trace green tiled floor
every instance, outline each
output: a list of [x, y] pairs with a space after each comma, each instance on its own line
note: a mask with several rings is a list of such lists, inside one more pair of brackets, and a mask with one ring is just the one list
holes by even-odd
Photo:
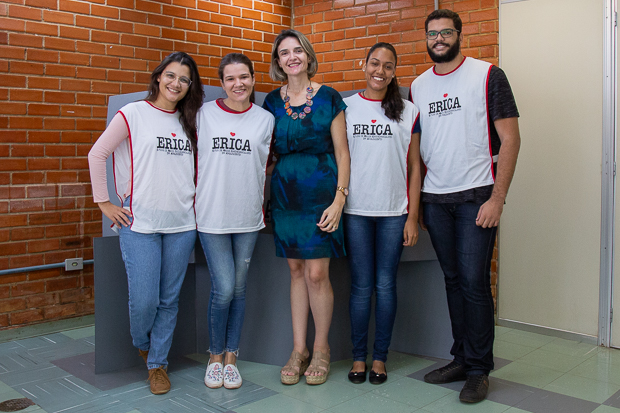
[[512, 363], [502, 368], [491, 373], [491, 377], [501, 378], [505, 380], [539, 388], [542, 388], [557, 379], [563, 374], [561, 371], [548, 368], [535, 366], [517, 360]]
[[284, 386], [279, 381], [280, 367], [244, 361], [237, 362], [245, 383], [240, 390], [208, 389], [201, 382], [208, 356], [201, 354], [187, 356], [200, 364], [171, 372], [172, 391], [164, 396], [152, 396], [144, 380], [121, 385], [111, 391], [102, 391], [54, 364], [56, 359], [93, 353], [95, 327], [85, 327], [39, 337], [16, 340], [0, 344], [0, 401], [25, 397], [31, 398], [38, 404], [22, 411], [70, 413], [107, 412], [130, 413], [170, 412], [305, 413], [323, 412], [354, 413], [394, 412], [449, 413], [469, 412], [482, 413], [553, 413], [620, 413], [620, 351], [568, 340], [500, 327], [496, 329], [495, 355], [497, 368], [491, 375], [491, 390], [488, 400], [475, 405], [462, 404], [458, 399], [461, 383], [440, 386], [427, 384], [420, 379], [426, 371], [441, 365], [444, 361], [400, 353], [390, 352], [387, 365], [389, 378], [383, 385], [375, 386], [367, 382], [359, 385], [351, 384], [346, 377], [352, 361], [346, 360], [332, 363], [328, 383], [320, 386], [307, 386], [302, 378], [298, 385]]
[[536, 349], [536, 347], [528, 346], [500, 340], [496, 338], [494, 346], [494, 356], [513, 361], [518, 359], [530, 353]]
[[594, 380], [569, 374], [565, 374], [543, 388], [545, 389], [554, 392], [563, 394], [598, 403], [603, 403], [620, 390], [620, 385], [612, 383]]
[[506, 411], [510, 406], [486, 400], [484, 402], [473, 405], [460, 403], [458, 399], [458, 393], [447, 395], [423, 408], [423, 412], [444, 413], [457, 413], [464, 412], [487, 413], [500, 413]]
[[372, 392], [385, 398], [409, 405], [415, 408], [422, 408], [448, 395], [455, 392], [440, 386], [433, 385], [417, 380], [396, 380]]
[[525, 355], [517, 360], [518, 362], [539, 367], [545, 367], [549, 369], [560, 371], [566, 373], [588, 359], [591, 356], [571, 356], [557, 352], [547, 351], [542, 349], [537, 349]]
[[614, 407], [604, 406], [602, 405], [593, 411], [593, 413], [618, 413], [619, 409], [613, 408]]

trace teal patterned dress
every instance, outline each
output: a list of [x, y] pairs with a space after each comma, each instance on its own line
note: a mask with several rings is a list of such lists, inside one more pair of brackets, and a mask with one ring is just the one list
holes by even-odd
[[[337, 167], [330, 129], [333, 119], [347, 107], [338, 92], [332, 88], [321, 85], [313, 99], [312, 112], [303, 119], [294, 120], [286, 114], [279, 88], [269, 93], [264, 102], [263, 107], [275, 116], [274, 141], [274, 152], [279, 156], [271, 178], [271, 203], [273, 228], [277, 256], [298, 259], [310, 259], [330, 257], [341, 257], [345, 255], [342, 225], [333, 233], [322, 232], [317, 225], [323, 213], [334, 201], [337, 185]], [[303, 106], [292, 107], [294, 112], [301, 112]]]

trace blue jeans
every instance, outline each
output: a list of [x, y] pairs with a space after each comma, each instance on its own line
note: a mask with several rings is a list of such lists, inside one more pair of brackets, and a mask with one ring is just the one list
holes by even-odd
[[240, 337], [244, 318], [245, 304], [246, 279], [254, 247], [258, 237], [258, 231], [253, 232], [230, 234], [213, 234], [198, 232], [205, 254], [212, 282], [208, 310], [208, 323], [210, 343], [209, 352], [214, 355], [218, 355], [228, 352], [238, 354]]
[[170, 234], [155, 233], [151, 234], [144, 234], [132, 231], [129, 227], [121, 227], [119, 234], [121, 251], [128, 278], [130, 327], [133, 345], [141, 350], [149, 351], [147, 365], [149, 369], [168, 366], [167, 360], [177, 319], [179, 295], [186, 272], [190, 255], [195, 245], [196, 230]]
[[392, 217], [371, 217], [347, 214], [343, 214], [347, 254], [351, 275], [350, 314], [351, 328], [351, 337], [353, 345], [353, 361], [365, 361], [367, 356], [368, 328], [371, 311], [371, 298], [374, 290], [376, 292], [375, 315], [375, 335], [373, 360], [386, 362], [388, 350], [391, 340], [397, 305], [396, 277], [403, 246], [403, 232], [407, 215]]
[[439, 204], [431, 203], [424, 203], [423, 216], [434, 248], [445, 277], [447, 298], [454, 342], [451, 351], [455, 361], [465, 366], [467, 374], [488, 374], [493, 369], [494, 309], [490, 284], [490, 268], [497, 228], [484, 228], [477, 226], [475, 221], [481, 204], [472, 203]]

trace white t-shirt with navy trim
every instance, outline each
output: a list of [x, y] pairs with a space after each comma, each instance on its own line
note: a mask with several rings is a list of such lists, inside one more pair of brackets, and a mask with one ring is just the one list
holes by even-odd
[[421, 128], [420, 153], [427, 170], [422, 189], [423, 193], [446, 194], [494, 184], [493, 161], [491, 149], [487, 92], [489, 75], [492, 65], [488, 62], [466, 57], [458, 68], [447, 74], [437, 74], [432, 67], [414, 80], [411, 85], [411, 96], [413, 101], [420, 110], [420, 124]]
[[128, 104], [119, 110], [126, 123], [129, 135], [116, 149], [113, 154], [115, 188], [117, 195], [123, 202], [123, 195], [131, 179], [131, 195], [130, 208], [133, 218], [130, 230], [141, 233], [176, 233], [195, 229], [194, 197], [195, 193], [194, 176], [195, 171], [192, 147], [179, 121], [180, 113], [157, 108], [147, 101], [139, 101]]
[[415, 105], [408, 101], [404, 101], [405, 106], [400, 123], [390, 120], [385, 114], [380, 101], [367, 99], [359, 93], [344, 99], [347, 106], [345, 113], [349, 148], [351, 159], [351, 170], [349, 186], [349, 192], [344, 209], [344, 213], [366, 216], [399, 216], [407, 213], [408, 203], [408, 182], [407, 161], [412, 133], [418, 117], [418, 110]]
[[198, 231], [215, 234], [252, 232], [265, 228], [263, 206], [266, 169], [274, 123], [274, 116], [260, 107], [253, 104], [245, 112], [234, 112], [214, 101], [204, 103], [198, 114], [198, 164], [196, 198], [196, 217]]

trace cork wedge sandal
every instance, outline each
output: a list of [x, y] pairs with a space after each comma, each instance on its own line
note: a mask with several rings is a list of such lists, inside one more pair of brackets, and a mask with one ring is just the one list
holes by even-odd
[[[281, 382], [286, 385], [296, 384], [300, 381], [300, 376], [304, 374], [307, 369], [309, 365], [309, 355], [305, 357], [301, 354], [295, 351], [293, 351], [290, 358], [286, 364], [281, 370]], [[288, 376], [285, 372], [292, 372], [293, 374]]]
[[319, 385], [325, 383], [330, 370], [330, 356], [329, 351], [326, 353], [317, 350], [313, 352], [312, 360], [307, 370], [309, 374], [316, 372], [321, 374], [319, 375], [306, 375], [306, 383], [310, 385]]

